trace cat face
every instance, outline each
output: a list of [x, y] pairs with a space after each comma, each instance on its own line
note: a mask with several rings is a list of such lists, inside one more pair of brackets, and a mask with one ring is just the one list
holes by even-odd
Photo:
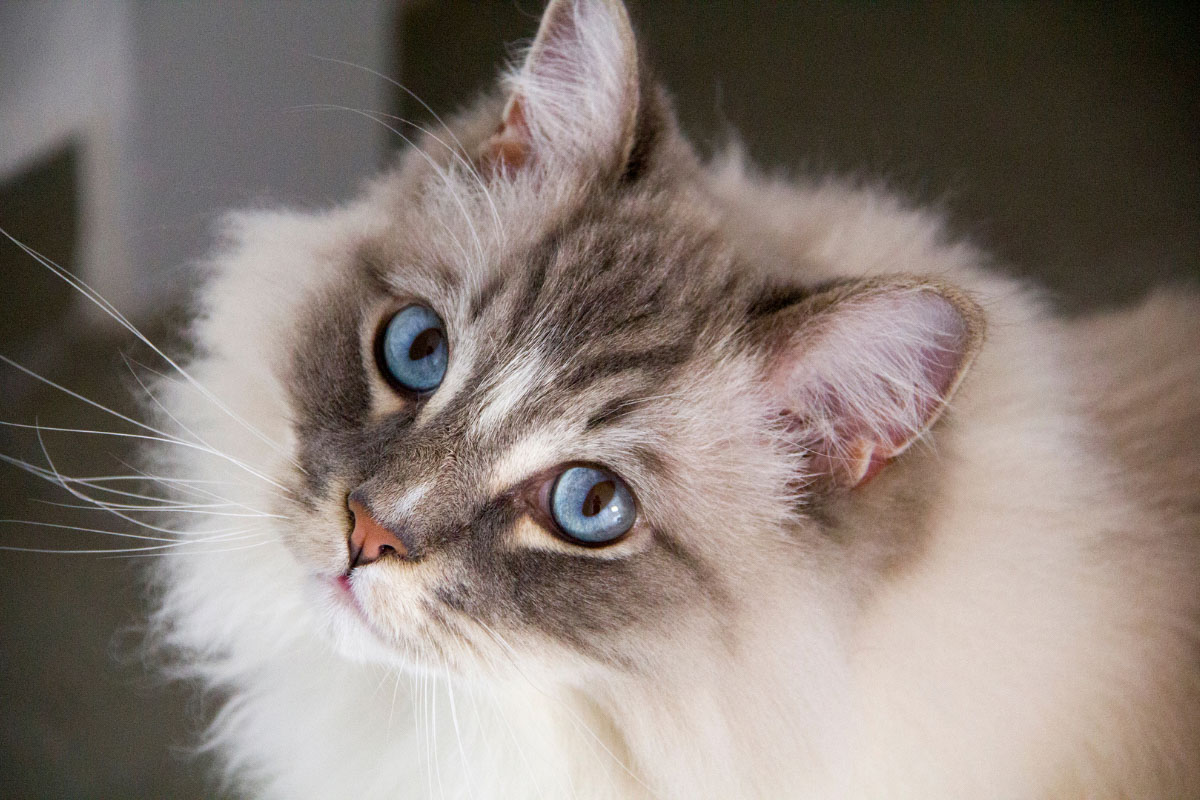
[[[646, 664], [648, 641], [664, 641], [687, 630], [711, 640], [732, 603], [721, 565], [731, 552], [751, 548], [752, 531], [776, 531], [786, 510], [786, 460], [762, 457], [772, 444], [751, 374], [757, 367], [740, 337], [756, 292], [737, 274], [704, 215], [661, 185], [613, 183], [596, 188], [576, 210], [546, 219], [541, 229], [487, 244], [487, 263], [463, 263], [454, 249], [431, 262], [425, 240], [401, 232], [361, 241], [330, 272], [335, 276], [306, 302], [286, 379], [303, 471], [296, 494], [309, 499], [291, 542], [343, 601], [347, 625], [358, 625], [411, 658], [445, 659], [459, 665], [482, 654], [504, 661], [507, 646], [628, 667]], [[385, 557], [352, 569], [350, 499], [399, 540]], [[597, 483], [606, 510], [616, 507], [617, 527], [590, 534], [579, 526], [597, 515], [573, 518]], [[446, 191], [433, 171], [394, 176], [418, 193]], [[401, 231], [426, 230], [437, 224], [410, 211], [422, 203], [400, 196], [410, 207]], [[419, 336], [437, 338], [437, 353], [411, 360]], [[480, 231], [498, 237], [486, 216], [474, 221]]]
[[771, 278], [723, 235], [721, 210], [705, 190], [705, 172], [677, 132], [662, 93], [640, 78], [629, 22], [618, 3], [552, 2], [522, 69], [508, 77], [503, 101], [488, 101], [444, 131], [428, 133], [346, 216], [355, 221], [309, 256], [311, 281], [297, 280], [287, 330], [268, 360], [284, 391], [295, 449], [283, 538], [319, 588], [313, 593], [344, 653], [466, 672], [520, 665], [578, 681], [607, 670], [655, 672], [711, 649], [734, 648], [756, 620], [825, 614], [847, 577], [839, 544], [806, 504], [819, 493], [845, 492], [866, 481], [936, 418], [979, 344], [972, 303], [949, 287], [909, 280], [812, 287]]

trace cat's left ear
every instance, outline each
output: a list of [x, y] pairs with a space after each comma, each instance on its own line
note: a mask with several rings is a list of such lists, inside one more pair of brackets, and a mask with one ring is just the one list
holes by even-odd
[[983, 341], [984, 317], [981, 308], [965, 293], [946, 284], [914, 278], [864, 281], [844, 284], [803, 299], [760, 320], [757, 331], [766, 350], [765, 378], [772, 411], [782, 419], [784, 436], [806, 456], [804, 482], [850, 489], [863, 484], [905, 450], [939, 418], [977, 355]]
[[539, 163], [556, 162], [573, 165], [621, 166], [628, 159], [633, 146], [639, 97], [637, 48], [628, 16], [620, 0], [551, 0], [543, 15], [539, 30], [520, 69], [505, 80], [509, 95], [498, 129], [485, 143], [479, 161], [489, 174], [513, 173]]

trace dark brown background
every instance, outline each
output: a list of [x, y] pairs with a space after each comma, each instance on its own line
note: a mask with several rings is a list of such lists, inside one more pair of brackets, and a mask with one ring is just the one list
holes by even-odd
[[[674, 93], [686, 130], [709, 152], [736, 130], [758, 162], [788, 170], [882, 175], [904, 194], [947, 207], [958, 230], [984, 243], [1019, 273], [1043, 282], [1064, 308], [1074, 311], [1128, 301], [1162, 280], [1200, 278], [1200, 94], [1197, 90], [1199, 24], [1187, 5], [932, 4], [683, 3], [660, 0], [632, 3], [633, 14], [653, 63]], [[201, 768], [176, 754], [196, 722], [186, 687], [164, 688], [145, 678], [136, 657], [136, 634], [118, 633], [139, 619], [135, 561], [3, 552], [0, 563], [0, 797], [201, 797], [216, 793]], [[84, 325], [64, 287], [7, 243], [0, 248], [0, 350], [106, 402], [120, 404], [125, 391], [118, 352], [132, 350], [129, 340]], [[489, 78], [508, 44], [532, 34], [540, 6], [535, 0], [413, 2], [398, 16], [399, 76], [437, 110], [457, 108]], [[0, 226], [67, 265], [77, 248], [72, 188], [76, 161], [68, 150], [0, 189]], [[0, 367], [0, 420], [90, 426], [104, 419]], [[0, 464], [0, 517], [60, 521], [66, 515], [32, 500], [47, 497], [43, 487]], [[124, 452], [112, 442], [49, 440], [66, 465], [83, 473], [115, 471]], [[102, 547], [103, 542], [37, 532], [0, 522], [0, 544]], [[37, 441], [0, 429], [0, 452], [37, 460]], [[179, 312], [166, 311], [146, 326], [166, 336]], [[422, 109], [397, 96], [401, 113], [420, 119]]]

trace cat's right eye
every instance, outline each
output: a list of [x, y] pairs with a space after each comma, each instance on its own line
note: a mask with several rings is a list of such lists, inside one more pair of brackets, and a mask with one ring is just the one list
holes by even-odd
[[603, 469], [587, 466], [572, 466], [562, 472], [550, 488], [548, 500], [550, 515], [561, 534], [574, 543], [594, 547], [610, 544], [621, 538], [633, 526], [637, 511], [632, 492], [619, 477]]
[[444, 325], [436, 313], [425, 305], [411, 304], [397, 311], [381, 329], [376, 342], [376, 358], [380, 371], [390, 384], [398, 388], [420, 394], [432, 392], [439, 386], [446, 372], [448, 361], [448, 345]]

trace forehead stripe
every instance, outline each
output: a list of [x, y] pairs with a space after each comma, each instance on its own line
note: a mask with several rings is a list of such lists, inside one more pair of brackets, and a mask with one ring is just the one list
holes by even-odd
[[585, 424], [585, 430], [589, 431], [615, 423], [636, 409], [641, 395], [624, 395], [608, 401], [590, 416]]
[[468, 312], [468, 320], [473, 323], [477, 321], [504, 289], [505, 283], [502, 276], [498, 274], [493, 274], [482, 288], [474, 294], [471, 300]]
[[561, 382], [562, 388], [574, 391], [582, 390], [596, 381], [628, 371], [651, 371], [659, 373], [677, 367], [688, 360], [692, 356], [693, 344], [689, 341], [682, 341], [674, 344], [657, 345], [638, 351], [615, 352], [598, 356], [574, 368]]
[[510, 345], [516, 342], [530, 327], [537, 303], [544, 286], [552, 255], [547, 251], [534, 260], [531, 266], [520, 297], [511, 315], [509, 333], [507, 340]]

